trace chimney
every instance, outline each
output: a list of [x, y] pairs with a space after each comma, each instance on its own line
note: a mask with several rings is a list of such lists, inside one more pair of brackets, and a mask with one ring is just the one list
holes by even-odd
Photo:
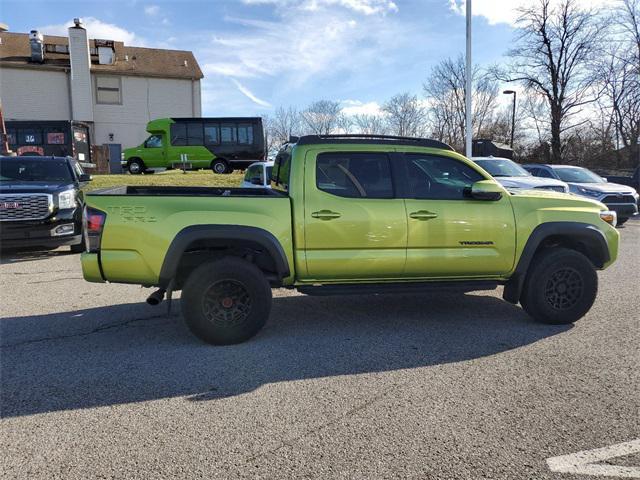
[[91, 65], [89, 44], [87, 33], [82, 24], [82, 19], [76, 18], [73, 26], [68, 29], [69, 39], [69, 51], [71, 67], [70, 85], [71, 91], [72, 120], [79, 121], [93, 122], [93, 105], [92, 84], [90, 70]]
[[30, 56], [32, 62], [43, 63], [44, 61], [44, 39], [42, 34], [36, 30], [31, 30], [29, 35], [31, 55]]

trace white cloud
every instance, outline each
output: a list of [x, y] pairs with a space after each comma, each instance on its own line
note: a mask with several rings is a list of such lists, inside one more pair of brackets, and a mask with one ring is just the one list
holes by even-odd
[[346, 115], [382, 115], [382, 109], [379, 103], [374, 101], [370, 102], [364, 102], [356, 100], [343, 100], [341, 103], [343, 106], [341, 111]]
[[273, 106], [268, 102], [259, 98], [237, 80], [233, 78], [231, 78], [232, 81], [236, 86], [240, 92], [252, 101], [258, 105], [269, 108]]
[[237, 24], [245, 28], [235, 28], [233, 33], [213, 35], [206, 48], [198, 49], [197, 58], [201, 61], [205, 74], [215, 74], [242, 78], [265, 77], [277, 77], [281, 86], [289, 85], [301, 86], [310, 78], [327, 73], [333, 73], [341, 69], [352, 71], [362, 64], [377, 60], [396, 45], [402, 37], [392, 24], [379, 17], [368, 17], [357, 22], [348, 15], [321, 10], [301, 16], [298, 10], [282, 10], [282, 21], [266, 21], [227, 17], [225, 22]]
[[[146, 43], [142, 38], [137, 36], [136, 34], [114, 24], [104, 22], [94, 17], [87, 17], [83, 19], [84, 26], [88, 33], [89, 38], [94, 39], [103, 39], [121, 41], [130, 46], [144, 46]], [[67, 36], [69, 27], [74, 25], [73, 19], [64, 23], [37, 27], [38, 30], [45, 34], [52, 35]]]
[[[481, 16], [487, 19], [488, 23], [492, 25], [504, 23], [514, 26], [519, 15], [518, 9], [522, 7], [531, 6], [532, 0], [473, 0], [472, 5], [472, 10], [473, 16]], [[614, 3], [616, 0], [580, 0], [579, 5], [585, 9], [592, 8]], [[466, 0], [449, 0], [449, 5], [451, 10], [460, 15], [464, 16], [466, 11]]]
[[392, 13], [398, 11], [398, 7], [394, 1], [390, 0], [242, 0], [246, 4], [271, 4], [280, 7], [290, 8], [293, 7], [301, 8], [308, 11], [315, 11], [323, 8], [339, 6], [360, 13], [367, 15]]
[[144, 7], [144, 13], [149, 16], [155, 16], [159, 14], [160, 12], [160, 7], [157, 5], [149, 5]]

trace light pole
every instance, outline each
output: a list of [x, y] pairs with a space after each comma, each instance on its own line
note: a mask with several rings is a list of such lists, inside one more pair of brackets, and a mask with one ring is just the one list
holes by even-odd
[[471, 159], [472, 153], [472, 76], [472, 45], [471, 41], [472, 37], [472, 11], [471, 0], [466, 0], [466, 94], [465, 103], [466, 115], [465, 142], [466, 146], [465, 151], [467, 157]]
[[514, 139], [515, 124], [516, 106], [516, 98], [517, 94], [516, 91], [512, 90], [505, 90], [502, 94], [513, 95], [512, 118], [510, 145], [510, 146], [513, 151]]

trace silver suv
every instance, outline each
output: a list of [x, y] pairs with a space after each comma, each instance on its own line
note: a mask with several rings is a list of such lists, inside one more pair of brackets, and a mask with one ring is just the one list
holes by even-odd
[[572, 193], [594, 199], [603, 203], [611, 210], [616, 211], [618, 219], [617, 224], [620, 225], [624, 223], [630, 218], [638, 214], [638, 204], [639, 196], [635, 189], [629, 186], [611, 183], [588, 169], [581, 167], [565, 165], [529, 164], [523, 167], [535, 176], [539, 177], [562, 180], [568, 184]]
[[501, 184], [508, 189], [541, 189], [554, 191], [564, 193], [569, 193], [569, 187], [565, 182], [555, 179], [547, 178], [543, 179], [532, 176], [532, 174], [510, 159], [490, 156], [491, 157], [472, 157], [471, 159], [495, 178]]

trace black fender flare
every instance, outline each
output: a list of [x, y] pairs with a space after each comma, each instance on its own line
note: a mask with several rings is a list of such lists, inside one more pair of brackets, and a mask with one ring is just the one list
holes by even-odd
[[274, 235], [266, 230], [257, 227], [238, 225], [208, 225], [195, 225], [184, 228], [175, 236], [168, 249], [161, 268], [158, 285], [162, 288], [167, 288], [176, 275], [180, 261], [188, 246], [199, 240], [221, 240], [230, 244], [240, 241], [249, 241], [258, 244], [267, 251], [274, 261], [277, 275], [280, 280], [291, 275], [289, 265], [283, 247]]
[[527, 241], [514, 272], [505, 285], [503, 295], [504, 300], [515, 304], [519, 302], [526, 275], [536, 252], [541, 244], [550, 237], [565, 237], [573, 243], [583, 245], [588, 253], [588, 257], [593, 263], [596, 268], [602, 268], [610, 259], [608, 243], [603, 232], [593, 225], [580, 222], [548, 222], [537, 226], [532, 232]]

